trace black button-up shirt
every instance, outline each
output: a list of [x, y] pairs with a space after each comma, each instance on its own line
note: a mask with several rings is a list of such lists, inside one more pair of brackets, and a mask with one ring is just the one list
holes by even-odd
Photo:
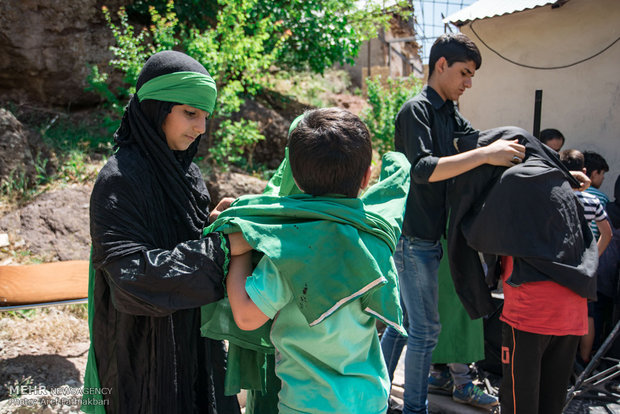
[[446, 194], [447, 180], [432, 183], [428, 181], [434, 170], [440, 157], [455, 155], [457, 151], [453, 143], [455, 138], [476, 132], [469, 122], [460, 115], [453, 101], [444, 101], [436, 91], [427, 85], [420, 93], [403, 105], [396, 118], [395, 125], [395, 150], [404, 153], [412, 165], [411, 172], [411, 184], [403, 226], [403, 235], [430, 240], [439, 240], [446, 229]]

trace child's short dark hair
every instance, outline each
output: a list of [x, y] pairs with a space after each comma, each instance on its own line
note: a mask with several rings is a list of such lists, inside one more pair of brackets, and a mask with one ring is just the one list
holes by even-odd
[[461, 62], [474, 61], [477, 70], [481, 65], [481, 54], [474, 42], [462, 33], [450, 33], [448, 34], [443, 34], [437, 38], [431, 48], [429, 59], [429, 79], [432, 76], [436, 62], [442, 57], [446, 58], [449, 67], [455, 62]]
[[586, 174], [589, 178], [591, 176], [592, 172], [596, 171], [601, 172], [599, 171], [609, 172], [609, 167], [605, 159], [599, 154], [595, 152], [591, 151], [583, 151], [584, 161], [584, 165], [586, 169]]
[[372, 159], [372, 148], [370, 134], [365, 124], [355, 115], [348, 111], [338, 108], [324, 108], [307, 111], [304, 116], [290, 136], [289, 147], [289, 159], [294, 179], [304, 192], [312, 195], [339, 194], [354, 198], [358, 195], [362, 181]]
[[570, 171], [582, 171], [584, 167], [584, 155], [579, 151], [575, 149], [567, 149], [560, 152], [560, 159], [564, 166]]
[[565, 137], [563, 135], [559, 130], [551, 128], [547, 128], [549, 129], [545, 129], [540, 132], [540, 141], [545, 144], [551, 140], [557, 138], [558, 138], [562, 141], [562, 145], [563, 145], [565, 141]]

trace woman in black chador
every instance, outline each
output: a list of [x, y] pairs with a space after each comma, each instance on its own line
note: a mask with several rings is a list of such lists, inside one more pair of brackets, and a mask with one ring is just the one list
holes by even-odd
[[225, 351], [222, 342], [200, 337], [200, 306], [221, 299], [224, 294], [223, 281], [231, 251], [236, 252], [236, 244], [218, 232], [201, 237], [201, 231], [208, 223], [210, 197], [198, 167], [192, 162], [207, 119], [214, 109], [216, 93], [215, 83], [201, 64], [183, 53], [167, 51], [155, 54], [144, 65], [137, 82], [137, 91], [128, 104], [120, 127], [114, 136], [117, 150], [100, 172], [92, 193], [90, 207], [90, 228], [93, 246], [90, 291], [91, 350], [86, 374], [83, 411], [100, 413], [102, 403], [107, 413], [208, 413], [231, 414], [240, 412], [236, 397], [224, 397]]

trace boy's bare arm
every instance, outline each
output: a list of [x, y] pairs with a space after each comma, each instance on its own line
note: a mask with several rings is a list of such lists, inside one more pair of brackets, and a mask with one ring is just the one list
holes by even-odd
[[251, 260], [251, 251], [240, 255], [232, 256], [230, 261], [229, 270], [226, 283], [227, 291], [234, 319], [238, 327], [243, 330], [253, 330], [258, 328], [268, 321], [269, 317], [260, 310], [249, 297], [245, 289], [246, 278], [252, 273]]
[[605, 220], [597, 221], [596, 223], [600, 233], [599, 241], [597, 242], [599, 258], [601, 256], [611, 240], [612, 236], [612, 232], [610, 224], [608, 219], [603, 219]]
[[231, 252], [231, 256], [237, 256], [243, 254], [252, 250], [252, 248], [247, 242], [244, 238], [241, 232], [237, 232], [235, 233], [231, 233], [228, 235], [230, 244]]

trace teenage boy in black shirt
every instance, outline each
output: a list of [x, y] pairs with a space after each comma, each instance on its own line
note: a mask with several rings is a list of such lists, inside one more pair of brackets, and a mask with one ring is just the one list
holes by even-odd
[[[427, 391], [432, 352], [436, 344], [440, 329], [437, 305], [437, 271], [443, 252], [439, 241], [446, 227], [446, 191], [448, 180], [483, 164], [489, 164], [507, 167], [521, 162], [525, 155], [525, 147], [514, 141], [498, 140], [488, 146], [457, 154], [453, 139], [476, 131], [458, 111], [454, 102], [472, 85], [472, 78], [481, 64], [481, 56], [475, 44], [464, 34], [443, 34], [435, 42], [430, 52], [428, 85], [415, 97], [404, 104], [396, 118], [395, 143], [396, 150], [404, 153], [411, 163], [411, 186], [403, 226], [403, 232], [394, 256], [399, 274], [402, 301], [408, 315], [408, 334], [405, 367], [404, 407], [403, 414], [427, 413]], [[382, 341], [383, 355], [388, 363], [393, 356], [395, 334], [389, 327]]]

